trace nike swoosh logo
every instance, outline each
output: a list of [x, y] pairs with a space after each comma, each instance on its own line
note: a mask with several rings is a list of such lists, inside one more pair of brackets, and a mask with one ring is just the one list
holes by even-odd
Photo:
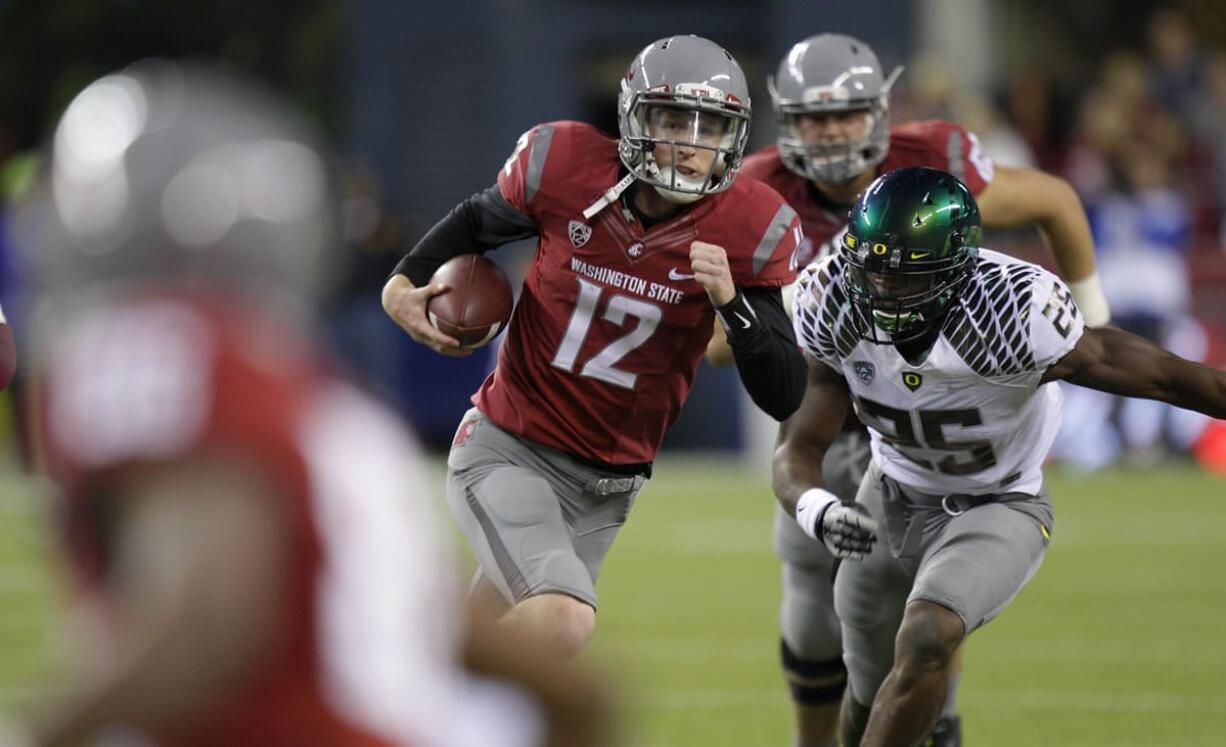
[[931, 252], [922, 252], [912, 251], [910, 254], [910, 260], [917, 260], [926, 258], [930, 256]]
[[749, 329], [751, 326], [751, 321], [742, 315], [738, 312], [733, 312], [734, 316], [740, 321], [742, 325], [742, 329]]
[[695, 279], [695, 274], [686, 274], [678, 272], [675, 267], [670, 269], [668, 275], [669, 279], [673, 281], [682, 281]]

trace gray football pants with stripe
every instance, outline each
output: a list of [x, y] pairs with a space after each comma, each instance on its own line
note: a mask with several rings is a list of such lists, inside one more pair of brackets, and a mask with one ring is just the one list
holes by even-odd
[[942, 496], [922, 493], [884, 477], [875, 463], [870, 465], [857, 497], [878, 522], [879, 540], [864, 561], [842, 563], [834, 585], [835, 607], [842, 624], [842, 641], [852, 694], [859, 703], [869, 705], [893, 665], [895, 640], [907, 603], [919, 600], [932, 602], [955, 612], [962, 620], [967, 635], [997, 616], [1031, 579], [1041, 563], [1051, 534], [1053, 511], [1049, 494], [1003, 493], [982, 504], [958, 513], [956, 504], [948, 510]]
[[449, 455], [446, 490], [449, 507], [480, 563], [479, 576], [489, 580], [511, 604], [532, 595], [549, 592], [567, 594], [596, 608], [597, 598], [594, 586], [601, 564], [646, 478], [612, 474], [579, 462], [564, 452], [520, 438], [498, 427], [474, 407], [462, 420]]

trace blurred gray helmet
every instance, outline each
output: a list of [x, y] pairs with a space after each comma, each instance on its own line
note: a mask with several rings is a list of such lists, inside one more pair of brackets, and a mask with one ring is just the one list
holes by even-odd
[[[618, 102], [620, 140], [619, 155], [628, 170], [638, 179], [654, 186], [663, 197], [677, 203], [690, 203], [731, 186], [740, 167], [747, 142], [751, 109], [748, 86], [740, 66], [726, 50], [709, 40], [692, 35], [668, 37], [649, 44], [634, 59], [622, 81]], [[690, 149], [714, 151], [714, 159], [704, 173], [694, 173], [675, 166]], [[671, 164], [659, 165], [655, 153], [660, 146], [671, 150]]]
[[74, 293], [86, 287], [141, 284], [200, 285], [228, 290], [259, 285], [277, 295], [314, 301], [332, 274], [338, 231], [332, 173], [319, 137], [301, 116], [254, 85], [206, 67], [150, 59], [93, 82], [71, 101], [54, 131], [39, 180], [15, 217], [16, 244], [28, 272], [31, 288], [45, 294]]
[[[876, 55], [868, 45], [852, 37], [839, 34], [820, 34], [797, 43], [782, 60], [775, 76], [767, 81], [778, 122], [777, 144], [782, 161], [792, 171], [808, 179], [828, 183], [845, 182], [874, 167], [884, 159], [889, 149], [888, 95], [902, 68], [898, 67], [886, 78]], [[850, 140], [805, 142], [801, 134], [801, 118], [805, 115], [825, 115], [850, 111], [864, 111], [867, 115], [865, 133], [861, 138]]]

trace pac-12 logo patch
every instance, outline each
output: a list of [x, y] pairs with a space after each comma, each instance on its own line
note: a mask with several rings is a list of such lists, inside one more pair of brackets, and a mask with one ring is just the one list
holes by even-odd
[[470, 440], [478, 424], [479, 416], [473, 416], [463, 421], [459, 427], [454, 437], [452, 447], [455, 448], [462, 446]]
[[903, 383], [913, 392], [917, 390], [922, 384], [922, 375], [916, 372], [908, 371], [902, 374]]
[[866, 385], [870, 384], [875, 375], [875, 368], [872, 363], [864, 361], [853, 361], [853, 367], [857, 376], [862, 383]]
[[592, 230], [590, 226], [578, 220], [571, 220], [568, 225], [568, 233], [570, 241], [575, 248], [579, 248], [585, 245], [590, 239]]

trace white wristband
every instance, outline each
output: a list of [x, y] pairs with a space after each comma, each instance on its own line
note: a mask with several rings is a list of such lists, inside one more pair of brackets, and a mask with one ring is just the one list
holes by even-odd
[[795, 511], [795, 518], [802, 531], [813, 539], [818, 539], [816, 523], [825, 507], [839, 500], [832, 492], [819, 487], [814, 487], [807, 490], [798, 498]]
[[1096, 272], [1080, 280], [1067, 283], [1072, 296], [1083, 316], [1087, 326], [1095, 327], [1107, 324], [1110, 320], [1110, 310], [1098, 276]]

